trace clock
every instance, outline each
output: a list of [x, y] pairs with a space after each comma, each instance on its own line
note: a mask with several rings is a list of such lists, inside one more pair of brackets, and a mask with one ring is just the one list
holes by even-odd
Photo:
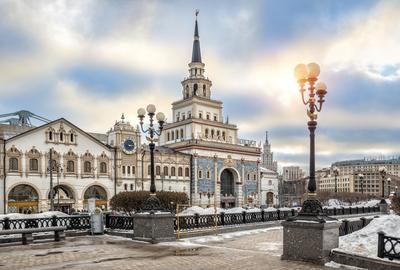
[[135, 145], [134, 141], [130, 138], [126, 138], [128, 139], [125, 139], [122, 145], [122, 149], [124, 153], [129, 154], [133, 154], [135, 149]]

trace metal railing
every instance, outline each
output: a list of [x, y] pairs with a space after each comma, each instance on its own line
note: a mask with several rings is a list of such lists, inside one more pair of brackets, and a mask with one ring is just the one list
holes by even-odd
[[105, 227], [109, 229], [128, 230], [133, 230], [134, 228], [134, 218], [131, 216], [124, 216], [110, 215], [106, 215], [105, 222]]
[[352, 221], [346, 220], [342, 220], [342, 223], [340, 227], [339, 228], [339, 236], [341, 236], [349, 234], [359, 230], [363, 228], [369, 224], [373, 219], [374, 218], [365, 218], [363, 217], [358, 220], [350, 220]]
[[400, 259], [400, 238], [393, 237], [385, 235], [385, 233], [383, 232], [379, 232], [378, 235], [378, 257], [383, 258], [387, 258], [390, 260], [396, 259]]
[[368, 213], [379, 212], [379, 206], [375, 206], [371, 207], [370, 206], [368, 207], [345, 207], [335, 208], [337, 207], [331, 208], [325, 208], [323, 209], [325, 213], [329, 216], [332, 215], [336, 216], [337, 215], [344, 215], [361, 214]]
[[32, 228], [36, 228], [53, 227], [60, 226], [67, 227], [67, 230], [83, 230], [90, 229], [91, 226], [90, 221], [90, 215], [85, 215], [83, 216], [77, 216], [59, 217], [55, 216], [47, 218], [38, 218], [16, 219], [10, 219], [6, 217], [0, 221], [0, 230], [23, 229]]

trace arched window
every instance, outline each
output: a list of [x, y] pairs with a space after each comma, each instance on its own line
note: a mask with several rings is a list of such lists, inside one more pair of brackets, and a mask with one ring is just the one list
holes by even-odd
[[130, 166], [127, 166], [127, 174], [130, 175], [131, 171]]
[[156, 166], [156, 175], [160, 175], [161, 173], [161, 167], [160, 166]]
[[61, 142], [62, 141], [64, 140], [64, 136], [63, 132], [60, 132], [59, 137]]
[[191, 111], [189, 111], [188, 114], [188, 119], [192, 118], [191, 117]]
[[196, 84], [195, 83], [193, 87], [194, 91], [194, 95], [197, 95], [198, 85]]
[[198, 172], [198, 177], [199, 179], [202, 178], [202, 171], [200, 169]]
[[167, 132], [167, 141], [170, 141], [170, 134], [171, 133]]
[[247, 174], [247, 180], [250, 180], [250, 174]]
[[213, 128], [211, 131], [211, 138], [214, 138], [215, 132]]
[[12, 158], [10, 158], [9, 161], [9, 170], [12, 171], [18, 171], [18, 159], [14, 157]]
[[253, 176], [253, 180], [256, 180], [257, 176], [255, 173]]
[[68, 161], [67, 162], [67, 172], [69, 173], [73, 173], [75, 171], [74, 168], [74, 161], [70, 160]]
[[185, 176], [188, 177], [189, 177], [190, 172], [189, 174], [189, 168], [185, 168]]
[[207, 127], [205, 130], [205, 138], [208, 138], [209, 136], [209, 131]]
[[133, 186], [134, 188], [133, 184], [130, 184], [130, 190], [133, 190]]
[[74, 134], [71, 133], [70, 136], [70, 142], [74, 142]]
[[132, 166], [132, 174], [135, 174], [135, 166]]
[[126, 170], [125, 166], [122, 166], [122, 174], [125, 174]]
[[38, 171], [38, 159], [30, 159], [29, 164], [30, 171]]
[[209, 169], [207, 172], [207, 178], [210, 179], [210, 174], [211, 174]]
[[210, 120], [210, 115], [211, 114], [207, 113], [206, 118], [208, 120]]
[[124, 185], [124, 190], [127, 191], [127, 186], [129, 185], [125, 184]]
[[179, 167], [178, 170], [178, 176], [181, 176], [179, 177], [183, 176], [183, 171], [182, 167]]
[[164, 175], [167, 176], [168, 176], [169, 173], [168, 172], [169, 170], [167, 166], [164, 166], [163, 171]]
[[176, 176], [176, 171], [175, 167], [171, 167], [171, 176]]
[[180, 137], [182, 140], [184, 136], [183, 133], [183, 129], [180, 129]]
[[91, 173], [92, 168], [91, 167], [91, 162], [89, 161], [85, 161], [84, 164], [84, 172], [87, 173]]
[[186, 98], [189, 98], [189, 87], [187, 84], [186, 88], [185, 93]]
[[49, 136], [48, 134], [49, 138], [50, 141], [53, 140], [53, 132], [51, 131], [49, 131]]
[[223, 130], [222, 135], [222, 139], [225, 141], [226, 138], [225, 133]]
[[207, 96], [206, 85], [203, 85], [203, 96], [206, 97]]
[[180, 138], [179, 137], [179, 131], [177, 130], [176, 129], [175, 134], [176, 139]]
[[171, 135], [171, 140], [174, 140], [174, 132], [172, 130]]
[[106, 162], [101, 162], [100, 165], [100, 173], [107, 173], [107, 166]]
[[199, 118], [202, 119], [202, 113], [200, 111], [199, 116]]

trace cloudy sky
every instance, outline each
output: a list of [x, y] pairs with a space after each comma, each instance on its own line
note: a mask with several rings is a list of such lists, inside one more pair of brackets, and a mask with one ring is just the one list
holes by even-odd
[[251, 1], [63, 1], [30, 1], [2, 0], [0, 6], [0, 114], [26, 109], [52, 120], [63, 116], [87, 131], [106, 132], [123, 111], [129, 121], [136, 124], [136, 110], [152, 102], [171, 119], [171, 102], [181, 98], [181, 80], [186, 76], [191, 54], [195, 9], [200, 9], [199, 21], [201, 48], [207, 76], [213, 81], [212, 98], [224, 101], [224, 114], [229, 116], [230, 122], [238, 124], [240, 137], [259, 141], [264, 139], [264, 132], [268, 129], [273, 150], [280, 165], [297, 165], [308, 167], [308, 131], [306, 127], [307, 117], [299, 96], [298, 87], [293, 75], [293, 68], [298, 63], [318, 62], [322, 68], [320, 77], [329, 87], [323, 111], [319, 115], [317, 133], [317, 167], [328, 166], [332, 161], [384, 155], [398, 155], [400, 151], [400, 1], [370, 1], [366, 0], [332, 1], [309, 0]]

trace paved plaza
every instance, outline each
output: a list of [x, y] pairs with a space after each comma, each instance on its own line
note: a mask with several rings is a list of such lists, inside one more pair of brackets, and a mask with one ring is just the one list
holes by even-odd
[[128, 269], [219, 269], [272, 269], [276, 270], [283, 269], [299, 270], [304, 269], [329, 269], [329, 268], [300, 263], [281, 261], [279, 257], [282, 251], [282, 230], [278, 228], [249, 232], [242, 232], [213, 236], [186, 239], [176, 242], [163, 243], [154, 245], [119, 237], [106, 235], [100, 236], [88, 236], [68, 238], [62, 242], [54, 242], [48, 241], [25, 246], [20, 245], [0, 246], [0, 269], [42, 269]]

